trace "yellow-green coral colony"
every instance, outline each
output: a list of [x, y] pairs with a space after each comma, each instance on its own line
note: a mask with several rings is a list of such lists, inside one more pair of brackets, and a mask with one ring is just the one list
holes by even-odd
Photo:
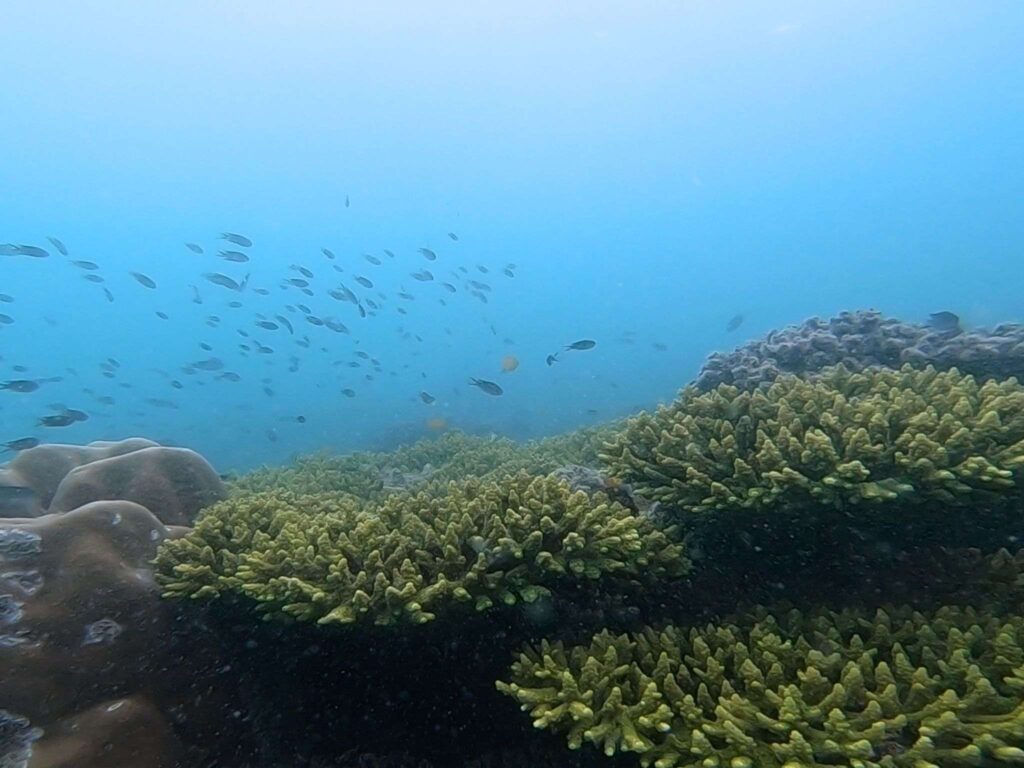
[[642, 766], [701, 768], [955, 768], [1024, 764], [1024, 616], [997, 617], [949, 606], [926, 616], [906, 609], [891, 609], [866, 616], [850, 613], [763, 615], [752, 621], [686, 630], [671, 627], [621, 635], [599, 633], [588, 646], [570, 647], [546, 642], [525, 651], [513, 665], [510, 682], [498, 682], [498, 688], [516, 699], [538, 727], [563, 733], [572, 749], [591, 743], [609, 756], [621, 752], [636, 753]]
[[742, 391], [725, 384], [703, 395], [689, 388], [671, 405], [633, 419], [602, 449], [602, 459], [618, 477], [629, 481], [645, 496], [695, 513], [747, 509], [759, 510], [810, 505], [844, 506], [899, 502], [956, 506], [1020, 499], [1024, 461], [1024, 388], [1014, 379], [979, 383], [953, 369], [942, 373], [932, 369], [871, 370], [854, 374], [840, 366], [812, 378], [783, 375], [764, 390]]
[[236, 491], [259, 491], [285, 489], [298, 493], [344, 492], [369, 501], [378, 501], [403, 488], [393, 485], [404, 474], [417, 489], [430, 483], [443, 488], [450, 482], [473, 477], [493, 479], [523, 471], [536, 475], [546, 474], [565, 464], [596, 464], [599, 445], [613, 434], [614, 425], [598, 428], [590, 428], [521, 444], [506, 438], [473, 436], [457, 431], [448, 432], [432, 440], [422, 440], [388, 453], [359, 452], [338, 456], [321, 454], [299, 457], [292, 466], [280, 468], [265, 467], [237, 478], [232, 484]]
[[590, 582], [607, 578], [638, 580], [682, 574], [688, 564], [671, 530], [658, 529], [652, 522], [601, 496], [572, 491], [564, 481], [522, 474], [499, 481], [469, 480], [449, 486], [447, 494], [395, 494], [378, 504], [363, 505], [344, 494], [296, 494], [282, 490], [239, 494], [206, 510], [188, 536], [164, 544], [157, 559], [157, 577], [168, 596], [212, 597], [232, 591], [255, 600], [270, 615], [328, 624], [372, 623], [382, 625], [428, 622], [443, 610], [462, 605], [481, 611], [495, 605], [531, 602], [570, 581]]

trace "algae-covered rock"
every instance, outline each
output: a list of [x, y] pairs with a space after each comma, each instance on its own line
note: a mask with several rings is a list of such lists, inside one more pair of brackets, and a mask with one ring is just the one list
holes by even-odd
[[334, 494], [300, 495], [281, 490], [239, 495], [205, 510], [191, 533], [162, 547], [157, 560], [158, 578], [168, 596], [214, 597], [228, 592], [254, 599], [268, 614], [327, 624], [369, 622], [381, 625], [430, 622], [440, 611], [461, 605], [479, 611], [497, 604], [529, 603], [563, 586], [618, 579], [620, 584], [683, 574], [688, 564], [672, 529], [663, 530], [604, 496], [575, 492], [557, 478], [520, 475], [497, 481], [470, 480], [451, 484], [443, 496], [423, 492], [393, 495], [379, 504], [361, 505], [354, 497]]
[[1024, 481], [1024, 388], [1014, 379], [980, 383], [954, 369], [941, 373], [932, 368], [867, 371], [853, 374], [840, 366], [812, 378], [783, 375], [764, 391], [746, 392], [725, 384], [703, 395], [690, 387], [672, 404], [630, 420], [615, 439], [606, 444], [601, 456], [617, 476], [628, 481], [644, 495], [690, 512], [790, 509], [824, 505], [841, 509], [892, 504], [931, 505], [947, 509], [1019, 502]]
[[537, 727], [563, 733], [572, 749], [590, 742], [610, 756], [620, 752], [635, 752], [642, 766], [721, 768], [826, 768], [938, 768], [1019, 764], [1024, 757], [1024, 617], [991, 615], [948, 606], [926, 615], [901, 607], [874, 613], [763, 614], [735, 623], [686, 630], [673, 627], [617, 636], [604, 631], [588, 645], [572, 647], [546, 642], [522, 652], [499, 689], [515, 698]]

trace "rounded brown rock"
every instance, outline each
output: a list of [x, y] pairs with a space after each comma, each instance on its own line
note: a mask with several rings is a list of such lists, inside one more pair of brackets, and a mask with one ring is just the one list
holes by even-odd
[[38, 498], [39, 514], [45, 513], [57, 488], [66, 475], [75, 468], [94, 461], [125, 454], [145, 448], [156, 447], [158, 443], [142, 438], [129, 438], [121, 441], [97, 441], [83, 446], [66, 444], [44, 444], [20, 452], [9, 464], [6, 470], [15, 484], [31, 488]]
[[91, 462], [72, 469], [60, 483], [49, 506], [50, 513], [68, 511], [90, 502], [105, 499], [124, 499], [143, 505], [167, 525], [190, 525], [201, 509], [226, 497], [226, 491], [223, 482], [211, 466], [197, 453], [188, 449], [154, 446]]
[[170, 614], [153, 579], [149, 564], [168, 532], [161, 522], [144, 507], [129, 501], [94, 502], [64, 514], [0, 521], [0, 685], [4, 708], [29, 719], [33, 725], [46, 728], [48, 723], [133, 691], [155, 686], [154, 654], [158, 654], [171, 628]]
[[154, 703], [141, 694], [128, 697], [106, 701], [49, 725], [33, 746], [28, 768], [143, 768], [174, 768], [181, 765], [183, 749], [168, 719]]

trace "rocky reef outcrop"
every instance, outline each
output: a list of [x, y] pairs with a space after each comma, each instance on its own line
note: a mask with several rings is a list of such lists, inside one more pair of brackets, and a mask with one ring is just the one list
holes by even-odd
[[177, 721], [188, 708], [202, 707], [216, 655], [196, 649], [196, 632], [180, 642], [174, 639], [182, 622], [173, 605], [161, 598], [150, 567], [160, 544], [181, 530], [166, 524], [188, 522], [203, 504], [225, 497], [225, 490], [217, 475], [198, 454], [139, 440], [83, 446], [45, 445], [24, 452], [1, 471], [7, 487], [31, 489], [35, 515], [0, 519], [0, 765], [30, 768], [166, 768], [187, 763]]
[[1024, 324], [1004, 323], [990, 329], [950, 330], [896, 320], [873, 310], [842, 312], [829, 320], [813, 317], [800, 324], [773, 331], [763, 338], [749, 342], [729, 352], [717, 352], [710, 355], [694, 383], [701, 391], [708, 391], [723, 383], [747, 390], [772, 382], [782, 373], [807, 374], [840, 364], [855, 371], [876, 367], [898, 368], [905, 363], [918, 367], [930, 365], [942, 371], [952, 368], [982, 379], [993, 378], [1024, 377]]

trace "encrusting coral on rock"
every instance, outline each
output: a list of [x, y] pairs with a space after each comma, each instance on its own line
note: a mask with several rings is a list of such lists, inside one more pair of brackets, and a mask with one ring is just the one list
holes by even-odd
[[710, 355], [695, 382], [697, 389], [707, 391], [721, 384], [730, 384], [745, 390], [769, 383], [784, 373], [807, 374], [840, 364], [854, 370], [882, 367], [895, 368], [907, 363], [921, 368], [929, 364], [941, 370], [953, 368], [980, 378], [1024, 378], [1024, 324], [1003, 323], [994, 328], [950, 331], [888, 318], [873, 309], [842, 313], [826, 321], [815, 317], [801, 324], [770, 332], [766, 338], [752, 341], [730, 352]]
[[522, 474], [499, 481], [470, 480], [450, 484], [445, 494], [397, 494], [376, 505], [362, 506], [351, 497], [327, 494], [297, 495], [284, 491], [237, 495], [206, 510], [191, 533], [162, 547], [157, 561], [158, 578], [168, 596], [211, 597], [230, 592], [251, 598], [270, 614], [326, 624], [368, 622], [373, 624], [422, 623], [460, 605], [480, 611], [497, 604], [531, 603], [567, 582], [621, 580], [622, 584], [682, 574], [688, 566], [680, 544], [645, 518], [604, 497], [571, 490], [567, 484], [552, 477], [534, 477]]
[[643, 495], [691, 513], [824, 507], [845, 508], [900, 504], [949, 509], [1020, 501], [1024, 477], [1024, 388], [1014, 379], [979, 383], [955, 370], [940, 373], [933, 368], [851, 372], [841, 366], [813, 377], [781, 376], [764, 391], [748, 392], [725, 384], [705, 394], [687, 388], [673, 404], [633, 418], [601, 454], [613, 473], [634, 485]]
[[1024, 762], [1024, 617], [991, 615], [948, 606], [927, 615], [892, 607], [872, 614], [792, 611], [779, 617], [764, 613], [740, 621], [685, 630], [670, 626], [621, 636], [603, 632], [586, 645], [567, 648], [557, 641], [526, 649], [512, 667], [510, 682], [498, 682], [498, 688], [516, 699], [538, 727], [563, 733], [572, 749], [589, 742], [610, 756], [622, 751], [636, 753], [642, 766], [661, 768], [797, 768], [950, 768], [954, 766], [1012, 765]]

